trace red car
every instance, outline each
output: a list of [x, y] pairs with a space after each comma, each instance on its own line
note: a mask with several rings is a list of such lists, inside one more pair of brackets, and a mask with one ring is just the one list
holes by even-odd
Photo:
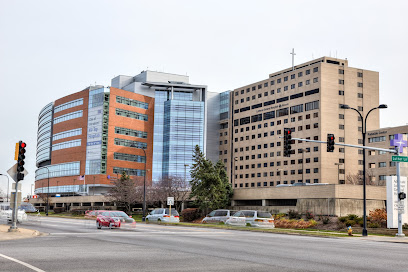
[[135, 220], [122, 211], [104, 211], [96, 217], [96, 225], [98, 229], [102, 229], [102, 226], [111, 228], [115, 227], [116, 228], [120, 228], [122, 224], [130, 224], [131, 226], [135, 226], [136, 224]]
[[108, 211], [106, 210], [88, 210], [90, 211], [86, 211], [85, 214], [85, 218], [94, 219], [96, 219], [98, 215], [102, 214], [102, 212]]

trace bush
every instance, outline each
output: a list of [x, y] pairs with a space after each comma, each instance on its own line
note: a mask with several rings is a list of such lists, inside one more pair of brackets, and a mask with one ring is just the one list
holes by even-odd
[[346, 216], [342, 216], [344, 217], [340, 217], [338, 218], [339, 222], [345, 223], [348, 219], [348, 217]]
[[84, 215], [86, 211], [87, 210], [76, 209], [78, 210], [72, 210], [71, 213], [74, 217], [75, 216]]
[[408, 229], [408, 224], [406, 223], [404, 223], [402, 227], [404, 229]]
[[356, 221], [348, 219], [344, 222], [346, 226], [352, 226], [356, 225]]
[[53, 213], [60, 213], [65, 212], [66, 208], [65, 210], [65, 207], [54, 207], [53, 211], [55, 212]]
[[277, 213], [279, 214], [274, 214], [273, 216], [275, 220], [285, 217], [287, 215], [284, 213]]
[[350, 214], [346, 217], [350, 220], [352, 220], [357, 221], [359, 217], [357, 215], [353, 214]]
[[289, 219], [299, 219], [301, 218], [301, 214], [298, 212], [294, 210], [290, 210], [289, 209], [288, 214]]
[[311, 220], [309, 219], [314, 219], [315, 217], [315, 216], [312, 212], [308, 211], [307, 211], [305, 215], [306, 217], [306, 219]]
[[368, 220], [373, 223], [377, 224], [381, 227], [386, 227], [387, 223], [387, 214], [385, 209], [375, 209], [374, 211], [370, 211], [369, 214]]
[[330, 221], [330, 217], [327, 216], [323, 216], [321, 219], [322, 223], [324, 224], [328, 224]]
[[380, 226], [380, 224], [379, 223], [375, 223], [371, 222], [367, 224], [368, 228], [379, 228]]
[[201, 217], [201, 213], [199, 209], [195, 208], [186, 208], [188, 209], [184, 209], [181, 213], [183, 223], [184, 222], [191, 222], [195, 220], [200, 218]]
[[305, 221], [302, 219], [298, 220], [294, 219], [282, 219], [278, 220], [275, 220], [275, 227], [280, 228], [288, 228], [303, 229], [312, 227], [317, 225], [317, 223], [315, 220]]

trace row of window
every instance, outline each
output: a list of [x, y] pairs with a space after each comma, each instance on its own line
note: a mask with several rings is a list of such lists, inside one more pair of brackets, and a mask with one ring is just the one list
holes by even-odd
[[145, 114], [143, 114], [135, 112], [122, 109], [120, 109], [116, 108], [116, 115], [127, 117], [144, 121], [148, 121], [148, 116]]
[[73, 119], [82, 117], [83, 115], [83, 111], [81, 110], [79, 111], [73, 112], [57, 117], [55, 117], [53, 123], [55, 124], [66, 121]]
[[132, 154], [118, 153], [115, 152], [114, 155], [114, 159], [117, 160], [121, 160], [133, 162], [145, 163], [146, 161], [146, 160], [145, 156], [133, 155]]
[[[271, 111], [263, 113], [245, 117], [239, 119], [235, 119], [234, 122], [234, 126], [244, 125], [247, 124], [271, 119], [285, 116], [289, 115], [289, 109], [288, 107], [286, 108], [282, 108], [275, 111]], [[317, 109], [319, 109], [319, 101], [317, 100], [318, 101], [309, 102], [304, 104], [305, 111], [309, 111]], [[302, 105], [298, 105], [291, 107], [291, 113], [293, 114], [303, 112], [303, 103]]]
[[[270, 187], [276, 186], [274, 181], [267, 182], [265, 181], [263, 182], [257, 182], [256, 185], [258, 187], [262, 187], [261, 184], [263, 184], [263, 187], [268, 187], [268, 183]], [[255, 183], [253, 182], [251, 183], [241, 183], [240, 182], [239, 187], [242, 188], [245, 186], [246, 188], [251, 187], [255, 187]], [[289, 181], [285, 180], [286, 181], [276, 181], [276, 185], [285, 184], [289, 184]], [[311, 183], [311, 180], [309, 179], [305, 179], [305, 183]], [[319, 181], [318, 179], [314, 179], [313, 182], [315, 183], [319, 183]], [[291, 180], [290, 183], [290, 184], [294, 184], [296, 183], [295, 180]], [[302, 180], [298, 180], [298, 183], [302, 183], [304, 181]], [[237, 188], [239, 184], [235, 184], [235, 188]]]
[[65, 138], [81, 135], [82, 133], [82, 128], [77, 128], [79, 129], [75, 129], [58, 133], [54, 134], [53, 137], [53, 141], [59, 140]]
[[123, 146], [136, 148], [143, 149], [147, 148], [147, 143], [142, 142], [134, 141], [123, 139], [115, 138], [114, 143], [115, 141], [115, 145], [118, 145]]
[[125, 173], [130, 176], [145, 176], [145, 171], [140, 169], [123, 168], [119, 167], [113, 167], [113, 173], [116, 174], [121, 174]]
[[54, 109], [54, 113], [56, 113], [63, 110], [78, 106], [83, 104], [83, 98], [81, 98], [76, 100], [70, 101], [68, 102], [55, 107]]
[[[235, 179], [241, 179], [245, 178], [245, 179], [249, 178], [262, 177], [268, 177], [268, 172], [262, 172], [264, 173], [259, 173], [243, 174], [235, 175]], [[277, 171], [276, 174], [276, 176], [281, 176], [281, 172], [283, 172], [283, 176], [292, 175], [296, 175], [296, 170], [290, 170], [290, 174], [289, 175], [289, 171], [285, 170], [286, 171]], [[307, 174], [311, 174], [311, 169], [307, 168], [309, 169], [305, 169], [305, 173]], [[313, 168], [313, 173], [319, 173], [319, 168]], [[298, 169], [298, 174], [303, 174], [303, 169]], [[269, 176], [274, 176], [274, 174], [275, 172], [269, 172]]]
[[69, 148], [81, 146], [81, 139], [76, 139], [78, 140], [75, 140], [63, 142], [56, 144], [52, 145], [52, 151], [56, 151], [57, 150]]
[[[282, 165], [286, 166], [287, 165], [294, 165], [296, 164], [296, 160], [295, 159], [289, 160], [291, 161], [286, 160], [282, 162], [281, 161], [273, 162], [267, 162], [254, 164], [248, 165], [250, 164], [245, 165], [245, 169], [252, 169], [265, 167], [263, 168], [272, 167], [278, 166], [276, 167], [278, 167]], [[298, 159], [297, 162], [299, 164], [303, 164], [303, 162], [308, 163], [311, 163], [311, 158], [307, 158], [303, 161], [303, 159]], [[235, 166], [235, 170], [242, 170], [244, 169], [244, 165]], [[319, 162], [319, 158], [318, 157], [314, 157], [313, 160], [314, 163]], [[243, 158], [244, 157], [240, 157], [239, 158], [242, 162]]]
[[[282, 78], [279, 78], [275, 80], [271, 80], [270, 83], [271, 86], [275, 85], [275, 81], [277, 85], [278, 84], [282, 83]], [[260, 89], [263, 87], [268, 87], [269, 82], [265, 82], [262, 86], [262, 84], [258, 84], [258, 89]], [[284, 76], [286, 77], [283, 77], [283, 81], [285, 82], [289, 80], [289, 78], [288, 76]], [[291, 74], [290, 77], [291, 79], [295, 79], [296, 78], [296, 74]], [[309, 75], [310, 73], [310, 69], [309, 69], [305, 71], [305, 75]], [[318, 67], [314, 67], [313, 70], [313, 72], [318, 72]], [[298, 75], [298, 77], [302, 77], [303, 76], [303, 72], [299, 72]], [[256, 90], [256, 86], [253, 86], [252, 89], [254, 91]], [[249, 92], [251, 88], [247, 88], [246, 91]], [[234, 95], [238, 95], [239, 94], [237, 90]], [[241, 94], [244, 94], [244, 90], [241, 90]]]
[[[305, 96], [311, 95], [315, 93], [319, 93], [319, 88], [305, 92], [298, 93], [293, 95], [291, 95], [291, 99], [300, 98], [298, 97], [303, 97], [303, 93]], [[256, 97], [256, 95], [249, 96], [245, 98], [241, 98], [240, 100], [235, 100], [235, 104], [247, 102], [251, 100], [262, 98], [262, 93], [259, 93]], [[281, 88], [276, 88], [276, 93], [281, 93]], [[264, 97], [268, 96], [270, 92], [264, 92], [263, 95]], [[314, 78], [312, 83], [316, 83], [318, 82], [318, 78]], [[303, 86], [303, 82], [299, 82], [297, 87], [301, 87]], [[290, 86], [284, 86], [284, 91], [288, 91], [289, 87]], [[310, 85], [310, 80], [305, 81], [305, 85]], [[295, 89], [296, 85], [295, 84], [291, 84], [291, 89]], [[271, 90], [270, 93], [271, 95], [275, 95], [275, 90]], [[285, 98], [281, 98], [276, 100], [276, 104], [277, 103], [282, 102], [278, 100], [281, 100]], [[265, 103], [270, 103], [267, 105], [274, 104], [275, 102], [273, 99], [273, 103], [271, 101]], [[288, 100], [287, 98], [285, 101]]]
[[[379, 162], [378, 165], [379, 168], [382, 168], [387, 167], [387, 163], [385, 162]], [[396, 167], [396, 162], [390, 161], [389, 163], [389, 167]], [[376, 168], [376, 163], [370, 163], [369, 166], [369, 168]]]
[[147, 138], [147, 132], [130, 129], [127, 128], [115, 127], [115, 133], [118, 134], [126, 135], [134, 137], [143, 138]]
[[135, 100], [132, 99], [119, 96], [116, 96], [116, 102], [119, 103], [136, 107], [148, 110], [148, 103]]
[[80, 169], [80, 162], [68, 162], [70, 163], [66, 163], [51, 165], [37, 169], [35, 175], [35, 180], [38, 180], [47, 178], [67, 176], [74, 176], [78, 175], [79, 177]]

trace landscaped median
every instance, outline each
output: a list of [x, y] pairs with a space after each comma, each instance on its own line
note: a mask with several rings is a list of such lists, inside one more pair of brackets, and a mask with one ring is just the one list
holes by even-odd
[[0, 225], [0, 241], [10, 240], [19, 239], [33, 238], [38, 236], [45, 235], [35, 230], [20, 228], [15, 232], [9, 232], [10, 225]]

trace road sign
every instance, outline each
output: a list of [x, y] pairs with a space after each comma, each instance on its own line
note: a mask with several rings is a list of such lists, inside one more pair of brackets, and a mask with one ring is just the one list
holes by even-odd
[[174, 205], [174, 197], [168, 197], [167, 200], [167, 205]]
[[392, 161], [395, 162], [408, 162], [408, 157], [406, 156], [392, 156]]
[[403, 201], [399, 201], [398, 204], [398, 213], [403, 214], [405, 213], [405, 208], [404, 203]]
[[[13, 180], [17, 182], [17, 162], [16, 164], [12, 166], [8, 171], [7, 169], [7, 172]], [[25, 177], [29, 174], [28, 173], [26, 169], [21, 173], [23, 173]]]

